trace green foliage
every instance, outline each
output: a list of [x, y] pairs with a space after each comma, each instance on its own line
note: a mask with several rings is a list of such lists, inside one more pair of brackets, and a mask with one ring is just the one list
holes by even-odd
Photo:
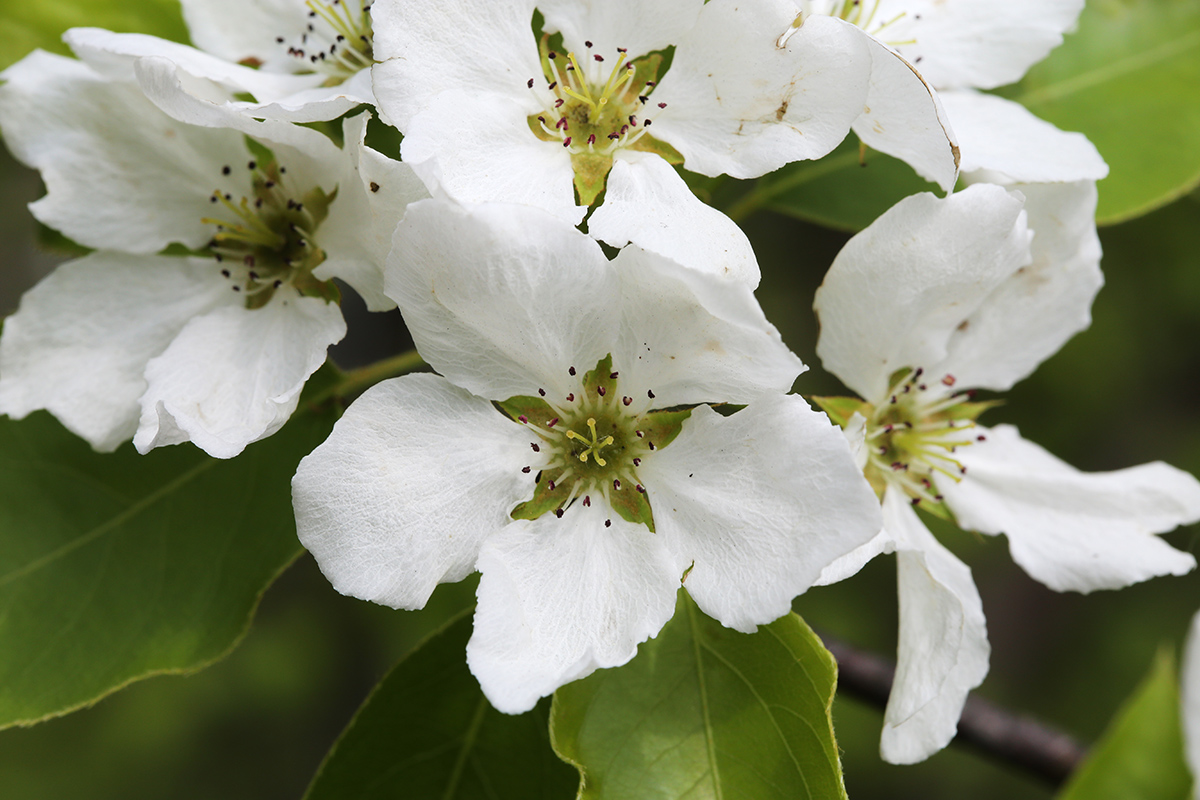
[[1189, 800], [1192, 780], [1183, 758], [1183, 744], [1180, 719], [1180, 699], [1174, 660], [1168, 653], [1160, 653], [1148, 676], [1120, 711], [1103, 738], [1057, 800]]
[[138, 32], [183, 42], [189, 41], [178, 0], [56, 0], [41, 0], [37, 2], [26, 0], [0, 0], [0, 67], [5, 67], [17, 61], [36, 48], [67, 54], [69, 50], [61, 41], [61, 34], [71, 27], [92, 26], [122, 32]]
[[830, 714], [836, 680], [836, 663], [800, 617], [790, 614], [748, 636], [731, 630], [704, 616], [682, 590], [674, 617], [656, 638], [641, 645], [638, 656], [623, 668], [599, 671], [556, 692], [551, 714], [551, 738], [559, 755], [579, 768], [581, 776], [580, 800], [659, 800], [667, 798], [844, 799], [845, 794]]
[[128, 444], [113, 454], [98, 454], [41, 411], [20, 423], [0, 418], [0, 727], [36, 722], [90, 704], [130, 682], [157, 673], [195, 671], [228, 653], [244, 634], [262, 592], [299, 553], [290, 505], [289, 482], [299, 460], [329, 434], [332, 415], [303, 414], [271, 438], [251, 446], [237, 460], [216, 461], [190, 446], [163, 448], [141, 457]]
[[546, 700], [526, 715], [504, 715], [491, 707], [467, 667], [464, 650], [471, 633], [470, 613], [464, 613], [398, 663], [374, 690], [330, 752], [305, 796], [305, 800], [360, 800], [394, 798], [409, 800], [503, 800], [552, 800], [570, 797], [575, 783], [573, 770], [555, 758], [548, 742]]
[[831, 228], [853, 232], [863, 229], [884, 212], [908, 195], [925, 191], [941, 193], [937, 186], [922, 179], [904, 162], [873, 150], [861, 153], [856, 137], [850, 135], [837, 149], [819, 161], [798, 161], [761, 178], [751, 191], [726, 211], [736, 221], [761, 207]]
[[1200, 184], [1200, 5], [1191, 0], [1091, 0], [1080, 18], [1079, 29], [1045, 61], [1033, 68], [1022, 82], [1005, 94], [1027, 106], [1032, 112], [1065, 130], [1083, 132], [1090, 138], [1110, 165], [1110, 176], [1099, 184], [1098, 222], [1109, 224], [1137, 217], [1178, 198]]

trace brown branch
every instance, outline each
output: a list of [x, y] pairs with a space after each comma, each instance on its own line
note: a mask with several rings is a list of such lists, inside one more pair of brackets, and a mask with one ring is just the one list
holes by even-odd
[[[1063, 784], [1085, 757], [1086, 749], [1070, 736], [1031, 717], [1013, 713], [975, 695], [970, 695], [966, 702], [954, 742], [970, 747], [990, 758], [1012, 765], [1057, 787]], [[896, 666], [888, 659], [853, 647], [823, 634], [823, 641], [839, 664], [838, 690], [883, 709], [887, 705]]]

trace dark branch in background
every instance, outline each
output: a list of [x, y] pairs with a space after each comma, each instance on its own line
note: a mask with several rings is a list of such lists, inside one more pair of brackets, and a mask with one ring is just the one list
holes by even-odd
[[[971, 747], [988, 757], [1009, 764], [1046, 781], [1055, 787], [1062, 785], [1085, 757], [1086, 749], [1070, 736], [1028, 716], [1015, 714], [972, 694], [967, 698], [954, 743]], [[839, 664], [838, 690], [883, 709], [886, 705], [894, 677], [895, 665], [887, 659], [855, 648], [826, 635], [822, 635], [823, 641]]]

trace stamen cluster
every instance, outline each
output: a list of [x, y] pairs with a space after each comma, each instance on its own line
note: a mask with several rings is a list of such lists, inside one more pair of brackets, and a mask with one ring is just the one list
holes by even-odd
[[[625, 520], [644, 523], [653, 532], [654, 528], [647, 492], [636, 473], [644, 458], [672, 440], [691, 411], [657, 411], [648, 409], [655, 393], [648, 389], [643, 399], [621, 394], [618, 389], [619, 373], [613, 370], [608, 357], [584, 377], [578, 389], [559, 399], [550, 399], [542, 388], [537, 398], [514, 398], [501, 405], [518, 423], [527, 426], [534, 435], [529, 448], [541, 458], [521, 470], [527, 474], [537, 469], [535, 494], [531, 500], [518, 506], [512, 513], [514, 518], [534, 519], [551, 511], [560, 518], [576, 500], [587, 506], [601, 499]], [[568, 372], [573, 378], [578, 374], [572, 366]]]
[[[542, 113], [530, 118], [530, 127], [543, 139], [560, 142], [571, 153], [591, 153], [609, 155], [619, 148], [631, 145], [645, 134], [653, 121], [652, 117], [640, 116], [656, 84], [654, 80], [640, 78], [637, 64], [629, 59], [625, 48], [618, 48], [614, 65], [602, 85], [604, 55], [592, 52], [592, 41], [584, 42], [587, 49], [582, 62], [574, 52], [564, 55], [548, 48], [548, 37], [543, 37], [540, 49], [546, 87], [554, 98]], [[536, 81], [531, 77], [526, 85], [533, 91]], [[539, 102], [545, 103], [545, 93], [538, 92]], [[666, 108], [666, 103], [657, 103], [658, 112]]]
[[956, 379], [949, 373], [931, 385], [923, 381], [924, 371], [920, 368], [902, 374], [889, 388], [889, 399], [875, 408], [868, 421], [866, 433], [868, 460], [865, 471], [869, 480], [880, 494], [887, 485], [904, 490], [912, 499], [913, 505], [941, 503], [943, 499], [935, 484], [939, 475], [958, 482], [967, 470], [954, 456], [956, 449], [986, 438], [972, 432], [976, 417], [988, 404], [967, 402], [973, 397], [973, 391], [949, 392]]
[[288, 55], [306, 63], [314, 71], [326, 74], [328, 78], [324, 85], [331, 86], [341, 83], [374, 63], [373, 46], [373, 31], [370, 16], [372, 2], [355, 0], [305, 0], [309, 9], [307, 28], [297, 43], [289, 44], [285, 36], [276, 36], [277, 44], [288, 44]]
[[[326, 259], [326, 253], [315, 243], [314, 235], [326, 215], [329, 202], [333, 199], [317, 187], [300, 198], [285, 185], [286, 168], [273, 162], [263, 165], [251, 160], [245, 167], [251, 172], [252, 198], [243, 197], [235, 203], [232, 193], [217, 191], [209, 198], [213, 204], [222, 206], [228, 217], [205, 217], [200, 221], [217, 227], [207, 248], [222, 266], [221, 273], [232, 282], [232, 290], [246, 294], [249, 309], [264, 306], [277, 290], [289, 284], [306, 294], [324, 294], [322, 290], [313, 291], [320, 283], [312, 279], [311, 272]], [[222, 167], [222, 174], [227, 177], [233, 172], [229, 165]]]

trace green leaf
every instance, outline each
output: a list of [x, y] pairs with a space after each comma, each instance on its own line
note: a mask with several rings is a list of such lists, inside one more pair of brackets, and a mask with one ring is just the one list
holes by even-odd
[[937, 186], [922, 179], [904, 162], [873, 150], [860, 154], [859, 142], [852, 135], [830, 154], [819, 160], [795, 162], [759, 179], [750, 191], [725, 211], [733, 220], [740, 221], [755, 211], [764, 208], [839, 230], [853, 232], [863, 229], [884, 212], [908, 195], [925, 191], [941, 193]]
[[322, 764], [304, 800], [368, 800], [372, 799], [439, 800], [526, 800], [570, 798], [576, 782], [573, 770], [555, 758], [547, 737], [547, 701], [525, 715], [505, 715], [490, 707], [466, 665], [465, 647], [472, 631], [469, 613], [463, 614], [397, 664], [369, 696]]
[[1200, 5], [1192, 0], [1091, 0], [1080, 17], [1079, 28], [1047, 60], [1035, 66], [1018, 86], [1003, 92], [1062, 129], [1087, 134], [1110, 165], [1110, 175], [1099, 184], [1098, 222], [1109, 224], [1136, 217], [1168, 203], [1200, 184]]
[[674, 617], [655, 638], [641, 645], [638, 656], [625, 667], [601, 671], [557, 690], [551, 712], [551, 739], [560, 757], [578, 767], [581, 778], [579, 800], [663, 800], [667, 798], [713, 798], [769, 800], [833, 799], [846, 797], [830, 713], [836, 682], [836, 663], [801, 618], [792, 613], [749, 635], [730, 630], [703, 615], [682, 590]]
[[112, 454], [98, 454], [41, 411], [20, 422], [0, 418], [0, 727], [37, 722], [87, 705], [133, 681], [159, 673], [196, 671], [228, 653], [243, 636], [262, 592], [302, 550], [295, 536], [289, 484], [298, 461], [324, 439], [332, 427], [332, 414], [301, 414], [281, 431], [232, 460], [213, 460], [190, 445], [162, 448], [140, 457], [129, 444]]
[[1168, 652], [1159, 655], [1148, 676], [1119, 712], [1102, 739], [1059, 796], [1060, 800], [1185, 800], [1191, 797], [1192, 778], [1184, 761], [1180, 714], [1180, 701], [1174, 660]]
[[5, 67], [19, 60], [35, 48], [66, 54], [70, 52], [61, 39], [63, 32], [72, 27], [91, 26], [122, 32], [140, 32], [182, 42], [189, 41], [178, 0], [60, 0], [32, 2], [28, 0], [0, 0], [0, 67]]

